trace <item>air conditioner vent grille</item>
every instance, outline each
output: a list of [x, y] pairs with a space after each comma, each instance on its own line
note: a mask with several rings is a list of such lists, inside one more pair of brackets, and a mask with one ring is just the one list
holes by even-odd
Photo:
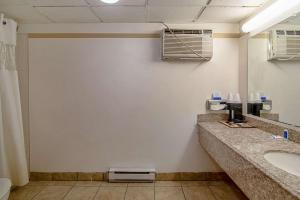
[[209, 60], [212, 58], [213, 48], [212, 30], [192, 30], [170, 29], [164, 29], [162, 35], [162, 59], [190, 59]]
[[269, 32], [269, 38], [268, 59], [271, 60], [275, 60], [273, 59], [280, 60], [299, 60], [300, 58], [300, 31], [298, 30], [274, 30]]

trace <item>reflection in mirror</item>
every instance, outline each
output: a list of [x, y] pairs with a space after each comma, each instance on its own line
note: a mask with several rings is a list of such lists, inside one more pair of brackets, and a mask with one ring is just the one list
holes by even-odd
[[268, 30], [253, 37], [248, 40], [248, 113], [265, 118], [290, 124], [300, 126], [300, 43], [300, 14], [298, 14], [273, 27]]

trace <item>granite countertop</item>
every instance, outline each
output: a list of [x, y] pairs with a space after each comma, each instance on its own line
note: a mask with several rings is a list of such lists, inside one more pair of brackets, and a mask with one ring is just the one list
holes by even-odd
[[290, 141], [272, 139], [272, 135], [271, 134], [256, 128], [230, 128], [224, 125], [219, 122], [199, 122], [198, 125], [213, 135], [222, 142], [251, 163], [260, 170], [280, 185], [285, 189], [294, 195], [300, 198], [300, 177], [293, 175], [282, 170], [274, 166], [264, 159], [264, 154], [269, 151], [281, 151], [295, 153], [300, 154], [300, 144], [295, 143]]

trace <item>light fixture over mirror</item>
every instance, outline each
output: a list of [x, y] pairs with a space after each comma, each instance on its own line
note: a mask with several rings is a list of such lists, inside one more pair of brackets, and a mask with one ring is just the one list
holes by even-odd
[[120, 0], [100, 0], [103, 2], [109, 4], [113, 4], [118, 2]]
[[270, 5], [264, 9], [252, 18], [242, 25], [242, 31], [247, 33], [249, 32], [253, 32], [257, 33], [265, 30], [278, 23], [287, 18], [300, 11], [300, 0], [276, 0]]

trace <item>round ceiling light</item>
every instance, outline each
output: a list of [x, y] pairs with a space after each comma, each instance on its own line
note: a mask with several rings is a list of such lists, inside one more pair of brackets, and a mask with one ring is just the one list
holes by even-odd
[[109, 4], [113, 4], [118, 2], [120, 0], [100, 0], [103, 2]]

